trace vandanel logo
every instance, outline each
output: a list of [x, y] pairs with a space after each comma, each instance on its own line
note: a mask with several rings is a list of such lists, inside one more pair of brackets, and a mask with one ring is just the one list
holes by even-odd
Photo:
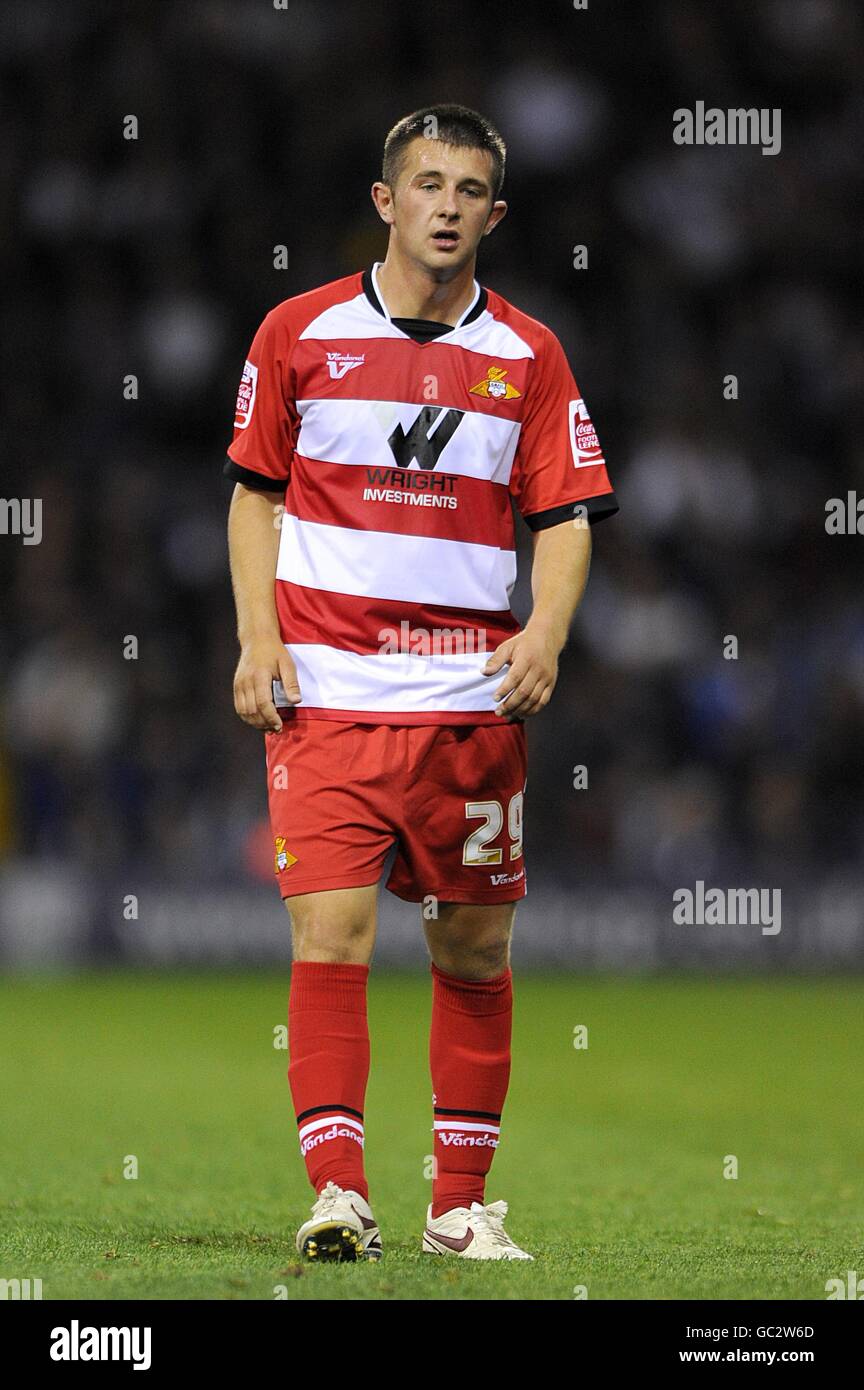
[[469, 389], [471, 393], [496, 400], [505, 399], [510, 399], [521, 396], [521, 392], [511, 384], [504, 381], [508, 370], [497, 366], [490, 366], [487, 371], [486, 379]]
[[365, 363], [365, 353], [359, 354], [342, 353], [335, 351], [327, 351], [326, 355], [328, 368], [330, 377], [335, 380], [340, 380], [350, 371], [359, 367]]

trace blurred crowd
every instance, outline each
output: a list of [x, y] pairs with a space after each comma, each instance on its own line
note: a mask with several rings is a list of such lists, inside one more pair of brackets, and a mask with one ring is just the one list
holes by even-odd
[[[507, 219], [482, 246], [477, 278], [550, 326], [561, 337], [601, 438], [622, 511], [595, 528], [592, 574], [550, 709], [530, 724], [532, 760], [526, 803], [529, 875], [567, 883], [803, 882], [860, 860], [864, 849], [864, 630], [859, 537], [825, 534], [825, 501], [864, 488], [864, 342], [861, 319], [864, 15], [854, 0], [667, 0], [622, 6], [440, 3], [434, 7], [299, 0], [211, 0], [174, 5], [10, 0], [0, 9], [2, 199], [4, 495], [43, 498], [42, 544], [0, 535], [2, 712], [0, 857], [73, 862], [100, 877], [142, 868], [170, 882], [259, 880], [270, 875], [262, 739], [234, 716], [231, 689], [237, 650], [224, 529], [231, 485], [221, 476], [239, 374], [257, 324], [277, 301], [384, 258], [387, 238], [368, 197], [388, 128], [423, 103], [461, 101], [491, 117], [508, 143]], [[674, 144], [672, 111], [695, 104], [782, 110], [782, 150]], [[530, 612], [529, 551], [524, 538], [516, 612]], [[573, 268], [577, 245], [587, 246], [588, 268]], [[287, 246], [287, 269], [273, 269], [277, 246]]]

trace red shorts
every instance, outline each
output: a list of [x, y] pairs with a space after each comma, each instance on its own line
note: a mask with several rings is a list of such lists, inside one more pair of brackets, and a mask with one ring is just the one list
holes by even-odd
[[386, 886], [400, 898], [419, 903], [431, 894], [441, 901], [484, 904], [514, 901], [526, 895], [522, 844], [522, 808], [527, 766], [525, 729], [521, 721], [491, 725], [376, 725], [287, 717], [280, 732], [265, 734], [270, 815], [275, 845], [275, 871], [281, 896], [378, 883], [389, 848], [397, 841], [397, 854]]

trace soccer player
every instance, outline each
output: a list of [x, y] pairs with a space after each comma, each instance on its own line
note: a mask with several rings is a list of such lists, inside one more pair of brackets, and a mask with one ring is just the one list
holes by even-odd
[[[485, 1201], [485, 1180], [497, 1146], [510, 1069], [512, 990], [509, 947], [516, 903], [525, 893], [522, 825], [526, 770], [525, 720], [545, 708], [555, 687], [559, 657], [588, 578], [592, 524], [619, 510], [596, 435], [561, 346], [551, 331], [475, 280], [477, 246], [503, 219], [504, 141], [487, 119], [462, 106], [441, 104], [404, 117], [390, 132], [372, 199], [390, 234], [385, 261], [276, 304], [254, 335], [242, 379], [225, 473], [236, 483], [229, 514], [230, 559], [241, 651], [234, 682], [235, 712], [265, 736], [275, 875], [292, 924], [288, 1073], [303, 1156], [317, 1199], [296, 1237], [300, 1254], [319, 1259], [377, 1258], [383, 1249], [364, 1174], [364, 1103], [370, 1061], [365, 994], [375, 936], [377, 886], [389, 848], [398, 846], [387, 888], [420, 905], [432, 976], [430, 1059], [434, 1129], [434, 1174], [421, 1249], [468, 1259], [531, 1259], [504, 1230], [505, 1201]], [[508, 603], [516, 575], [513, 503], [533, 534], [532, 615], [521, 630]]]

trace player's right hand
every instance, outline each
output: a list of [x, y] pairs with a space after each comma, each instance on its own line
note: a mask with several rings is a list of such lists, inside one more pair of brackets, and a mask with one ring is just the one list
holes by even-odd
[[267, 638], [251, 642], [242, 648], [235, 675], [233, 687], [235, 711], [243, 721], [260, 730], [280, 732], [283, 724], [273, 701], [272, 682], [280, 678], [290, 704], [297, 704], [302, 699], [294, 662], [279, 638]]

